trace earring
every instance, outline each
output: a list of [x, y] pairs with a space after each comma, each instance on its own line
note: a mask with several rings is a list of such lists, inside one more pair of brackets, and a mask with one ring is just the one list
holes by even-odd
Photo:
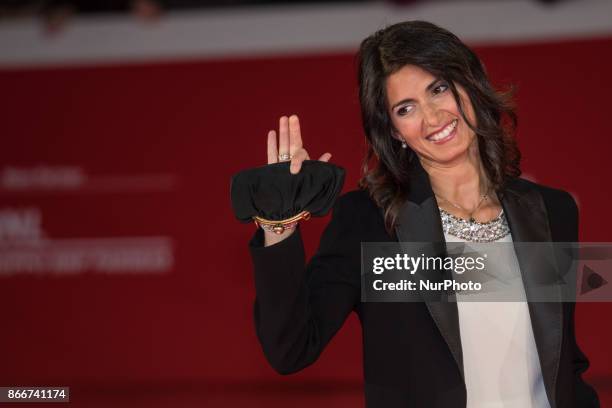
[[401, 146], [404, 150], [405, 149], [407, 148], [407, 143], [404, 141], [402, 141]]

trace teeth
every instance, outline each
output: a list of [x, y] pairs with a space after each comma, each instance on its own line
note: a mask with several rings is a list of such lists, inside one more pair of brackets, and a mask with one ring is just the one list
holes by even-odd
[[457, 120], [453, 120], [448, 126], [441, 131], [429, 137], [428, 136], [428, 140], [434, 141], [438, 141], [443, 139], [445, 138], [453, 131], [457, 124]]

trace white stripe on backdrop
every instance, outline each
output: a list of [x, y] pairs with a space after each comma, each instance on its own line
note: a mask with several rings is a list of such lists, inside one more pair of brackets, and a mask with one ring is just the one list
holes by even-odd
[[381, 2], [354, 4], [275, 6], [172, 12], [153, 22], [144, 22], [125, 15], [74, 18], [61, 32], [51, 35], [45, 34], [40, 22], [35, 20], [4, 21], [0, 27], [0, 67], [21, 67], [47, 65], [73, 65], [197, 58], [198, 59], [337, 52], [353, 52], [363, 38], [377, 29], [397, 21], [420, 19], [431, 21], [451, 30], [469, 43], [479, 45], [595, 37], [612, 35], [612, 0], [568, 0], [552, 5], [543, 4], [535, 0], [473, 1], [443, 1], [425, 2], [407, 6], [396, 6]]

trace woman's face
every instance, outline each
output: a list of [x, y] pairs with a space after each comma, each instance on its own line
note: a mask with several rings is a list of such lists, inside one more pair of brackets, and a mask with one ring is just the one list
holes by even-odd
[[[395, 136], [405, 141], [412, 150], [416, 153], [423, 164], [436, 165], [451, 165], [467, 157], [470, 146], [476, 146], [474, 133], [467, 125], [460, 114], [459, 109], [447, 82], [435, 77], [428, 72], [414, 65], [407, 65], [388, 77], [386, 82], [387, 100], [389, 112], [392, 122], [399, 133]], [[473, 108], [468, 96], [462, 88], [457, 85], [457, 89], [460, 95], [466, 115], [471, 123], [475, 124]]]

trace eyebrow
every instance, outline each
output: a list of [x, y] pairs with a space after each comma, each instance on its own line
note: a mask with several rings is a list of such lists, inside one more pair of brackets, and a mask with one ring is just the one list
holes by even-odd
[[[391, 110], [393, 110], [400, 105], [410, 102], [414, 102], [416, 100], [412, 98], [406, 98], [394, 104], [391, 108]], [[429, 91], [443, 78], [437, 77], [426, 87], [426, 91]]]

